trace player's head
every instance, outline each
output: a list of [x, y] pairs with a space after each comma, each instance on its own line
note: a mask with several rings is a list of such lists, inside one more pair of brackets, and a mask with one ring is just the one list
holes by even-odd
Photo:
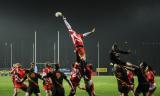
[[55, 64], [55, 69], [58, 70], [59, 70], [60, 66], [60, 64]]
[[117, 43], [114, 43], [112, 46], [112, 51], [116, 51], [119, 50]]
[[119, 66], [121, 65], [115, 64], [113, 66], [113, 71], [115, 71], [115, 72], [122, 67]]
[[16, 68], [21, 68], [21, 64], [20, 63], [16, 63], [15, 67], [16, 65]]
[[47, 63], [46, 62], [45, 67], [47, 67], [47, 68], [51, 67], [51, 65]]
[[91, 64], [87, 64], [87, 68], [88, 68], [92, 70], [93, 70], [93, 65]]
[[16, 64], [13, 64], [13, 67], [16, 67]]
[[31, 62], [30, 67], [33, 68], [35, 67], [35, 63]]
[[153, 71], [152, 67], [149, 65], [148, 65], [146, 69], [146, 71]]
[[78, 68], [79, 67], [79, 63], [77, 62], [76, 62], [73, 64], [73, 68]]
[[34, 72], [35, 65], [36, 64], [32, 62], [31, 61], [30, 66], [29, 72]]
[[140, 66], [140, 68], [145, 70], [147, 68], [148, 64], [145, 62], [141, 62], [139, 66]]

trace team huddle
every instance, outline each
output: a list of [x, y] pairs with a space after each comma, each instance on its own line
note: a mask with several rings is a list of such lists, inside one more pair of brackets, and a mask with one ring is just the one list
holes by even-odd
[[[64, 16], [61, 12], [58, 12], [54, 15], [57, 17], [62, 17], [63, 21], [67, 28], [71, 37], [74, 47], [74, 51], [76, 55], [76, 60], [74, 64], [73, 65], [72, 70], [70, 75], [70, 79], [68, 79], [66, 75], [58, 69], [60, 69], [60, 64], [55, 64], [54, 69], [51, 65], [47, 64], [46, 64], [44, 70], [43, 68], [42, 74], [36, 73], [34, 69], [36, 64], [32, 63], [31, 62], [31, 67], [28, 69], [22, 68], [20, 63], [16, 63], [11, 70], [13, 84], [14, 86], [14, 92], [13, 96], [18, 96], [18, 89], [20, 89], [24, 91], [25, 92], [25, 96], [31, 96], [33, 92], [36, 96], [41, 96], [39, 87], [38, 83], [38, 79], [41, 79], [43, 82], [43, 88], [46, 93], [46, 96], [65, 96], [65, 90], [63, 86], [63, 79], [65, 79], [69, 85], [70, 87], [70, 91], [69, 96], [75, 96], [77, 87], [78, 88], [84, 90], [88, 93], [89, 96], [95, 96], [94, 85], [93, 81], [92, 80], [92, 75], [93, 65], [86, 62], [86, 54], [84, 46], [83, 38], [95, 32], [95, 28], [94, 28], [89, 32], [83, 34], [79, 34], [75, 31], [72, 28]], [[154, 73], [152, 69], [147, 63], [143, 62], [138, 66], [130, 63], [128, 62], [123, 62], [120, 58], [120, 54], [129, 54], [132, 52], [128, 51], [123, 51], [119, 49], [117, 44], [113, 44], [111, 53], [110, 54], [110, 58], [111, 62], [114, 66], [114, 73], [117, 80], [118, 86], [118, 91], [120, 92], [120, 96], [128, 96], [128, 93], [131, 92], [133, 96], [139, 96], [140, 93], [143, 93], [143, 96], [151, 96], [156, 89], [156, 84], [154, 78]], [[138, 79], [138, 85], [134, 91], [134, 75], [136, 75]], [[83, 79], [85, 84], [85, 86], [81, 88], [80, 83], [81, 79]], [[29, 85], [27, 85], [23, 82], [27, 81]]]

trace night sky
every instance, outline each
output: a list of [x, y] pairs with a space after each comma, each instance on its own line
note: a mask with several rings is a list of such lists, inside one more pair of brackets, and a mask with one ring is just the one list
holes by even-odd
[[[37, 62], [47, 62], [45, 61], [53, 62], [53, 44], [56, 43], [57, 45], [57, 31], [61, 32], [60, 33], [60, 62], [63, 67], [70, 67], [75, 60], [75, 55], [73, 51], [73, 45], [71, 39], [65, 26], [61, 18], [57, 18], [53, 15], [56, 11], [60, 11], [66, 16], [68, 21], [77, 32], [82, 33], [90, 31], [93, 27], [97, 28], [95, 34], [90, 35], [84, 39], [85, 44], [87, 53], [87, 61], [94, 64], [94, 67], [97, 67], [97, 42], [101, 43], [100, 44], [100, 67], [109, 67], [109, 52], [113, 43], [116, 41], [123, 50], [131, 49], [132, 54], [128, 56], [121, 57], [130, 61], [134, 63], [138, 64], [140, 60], [144, 60], [153, 66], [155, 70], [160, 72], [159, 68], [158, 68], [160, 60], [159, 61], [160, 38], [160, 2], [157, 0], [62, 0], [1, 0], [0, 3], [0, 59], [1, 67], [8, 67], [10, 60], [9, 53], [10, 55], [9, 44], [13, 42], [13, 63], [19, 62], [26, 67], [29, 62], [32, 62], [32, 45], [34, 41], [34, 32], [37, 31]], [[123, 42], [128, 42], [127, 44]]]

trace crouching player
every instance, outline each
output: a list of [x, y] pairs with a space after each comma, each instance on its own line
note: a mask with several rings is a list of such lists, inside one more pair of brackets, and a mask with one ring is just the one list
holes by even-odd
[[[50, 77], [46, 78], [44, 78], [43, 87], [44, 91], [45, 89], [46, 95], [47, 96], [51, 96], [52, 94], [52, 90], [53, 86], [52, 81]], [[43, 76], [45, 76], [49, 73], [53, 71], [53, 68], [48, 64], [46, 64], [44, 69], [43, 70]]]
[[75, 91], [71, 90], [69, 96], [74, 96], [76, 94], [76, 90], [79, 85], [81, 78], [81, 74], [79, 68], [79, 64], [77, 62], [73, 64], [73, 66], [70, 77], [70, 80], [75, 90], [73, 90]]

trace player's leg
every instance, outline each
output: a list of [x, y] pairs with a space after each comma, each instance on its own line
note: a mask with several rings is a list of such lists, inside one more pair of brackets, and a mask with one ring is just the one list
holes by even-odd
[[143, 96], [149, 96], [149, 92], [143, 92]]
[[13, 96], [17, 96], [18, 94], [18, 88], [14, 88], [14, 91]]
[[53, 96], [65, 96], [65, 92], [64, 88], [60, 87], [57, 87], [56, 90], [56, 95]]
[[81, 74], [83, 77], [84, 79], [85, 77], [85, 68], [87, 64], [86, 59], [84, 48], [77, 48], [76, 50], [76, 54], [77, 62], [81, 65], [79, 66], [80, 68], [79, 67]]
[[31, 96], [32, 94], [31, 90], [28, 90], [25, 94], [25, 96]]
[[154, 84], [150, 84], [149, 91], [148, 95], [149, 94], [148, 96], [152, 96], [152, 95], [156, 89], [156, 83], [152, 83]]
[[49, 90], [49, 86], [44, 84], [43, 87], [45, 91], [46, 95], [46, 96], [50, 96]]
[[51, 90], [45, 90], [46, 96], [51, 96], [52, 94]]
[[92, 91], [92, 81], [90, 80], [85, 80], [84, 78], [85, 82], [85, 88], [89, 96], [94, 96], [92, 93], [93, 89]]
[[140, 88], [141, 86], [139, 84], [135, 91], [135, 96], [139, 96], [139, 95], [141, 92]]
[[53, 91], [49, 90], [49, 96], [52, 96], [52, 92]]
[[147, 83], [143, 83], [143, 87], [141, 88], [142, 90], [143, 96], [149, 96], [149, 86], [150, 88], [148, 81]]
[[54, 88], [52, 90], [52, 96], [56, 96], [56, 92], [58, 91], [56, 91], [57, 89], [55, 85]]
[[128, 96], [128, 93], [121, 93], [121, 96]]
[[86, 62], [86, 53], [84, 48], [83, 47], [79, 47], [77, 48], [76, 49], [77, 60], [78, 64], [81, 60]]
[[41, 96], [41, 93], [35, 93], [35, 96]]
[[70, 96], [74, 96], [76, 93], [76, 89], [78, 84], [76, 84], [76, 83], [71, 81], [72, 85], [73, 85], [74, 91], [71, 89], [69, 95]]
[[40, 90], [38, 85], [37, 87], [35, 87], [34, 86], [33, 91], [36, 96], [41, 96]]
[[27, 91], [27, 85], [23, 84], [22, 85], [20, 89], [26, 93]]
[[88, 83], [91, 94], [91, 96], [95, 96], [94, 85], [92, 80], [89, 80]]

